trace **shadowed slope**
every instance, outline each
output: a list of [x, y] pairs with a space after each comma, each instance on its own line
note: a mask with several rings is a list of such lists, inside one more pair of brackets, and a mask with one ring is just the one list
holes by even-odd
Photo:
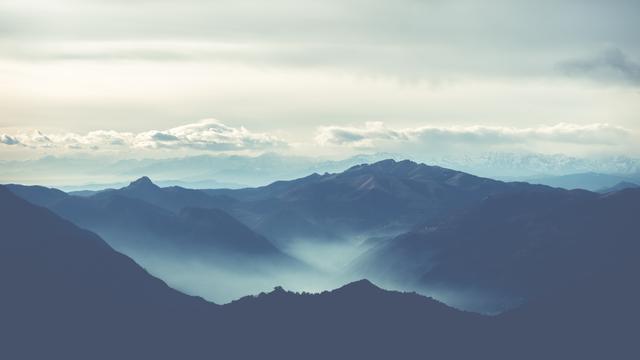
[[3, 234], [0, 243], [0, 281], [2, 288], [0, 307], [2, 322], [0, 328], [4, 345], [0, 349], [9, 358], [78, 358], [165, 357], [174, 350], [161, 345], [170, 338], [188, 350], [188, 344], [198, 338], [174, 338], [175, 333], [187, 328], [205, 332], [202, 319], [211, 318], [217, 311], [216, 306], [198, 298], [187, 296], [167, 287], [165, 283], [153, 277], [127, 257], [114, 251], [96, 235], [61, 219], [46, 209], [33, 206], [0, 186], [0, 221]]
[[[640, 219], [640, 190], [635, 189], [604, 195], [579, 190], [569, 191], [559, 189], [541, 188], [533, 191], [498, 194], [436, 226], [431, 226], [405, 234], [383, 244], [360, 260], [357, 266], [364, 271], [374, 272], [389, 269], [399, 278], [413, 279], [428, 289], [450, 288], [469, 292], [480, 291], [495, 293], [498, 297], [530, 299], [546, 294], [602, 269], [622, 255], [625, 247], [640, 238], [636, 224]], [[384, 268], [376, 268], [377, 264], [382, 264]]]

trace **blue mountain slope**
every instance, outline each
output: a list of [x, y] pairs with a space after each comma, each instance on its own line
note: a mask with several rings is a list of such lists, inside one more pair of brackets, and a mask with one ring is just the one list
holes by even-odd
[[582, 278], [587, 274], [599, 271], [624, 254], [623, 249], [637, 242], [639, 234], [636, 224], [640, 219], [640, 190], [633, 189], [602, 195], [585, 191], [542, 188], [537, 190], [495, 195], [437, 225], [415, 230], [383, 243], [360, 259], [354, 266], [371, 275], [384, 273], [397, 279], [414, 282], [412, 286], [428, 289], [454, 289], [459, 292], [471, 294], [475, 292], [494, 293], [497, 299], [504, 298], [530, 300], [554, 291]]

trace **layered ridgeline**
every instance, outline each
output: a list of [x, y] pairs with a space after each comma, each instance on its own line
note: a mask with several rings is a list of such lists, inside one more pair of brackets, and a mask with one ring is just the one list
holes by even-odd
[[[176, 213], [185, 207], [212, 208], [224, 210], [257, 232], [282, 245], [301, 240], [340, 241], [360, 237], [395, 235], [407, 231], [420, 224], [438, 222], [454, 211], [458, 211], [476, 203], [493, 194], [517, 191], [534, 187], [525, 183], [508, 183], [480, 177], [457, 171], [408, 161], [384, 160], [376, 163], [354, 166], [341, 173], [320, 175], [316, 174], [290, 181], [278, 181], [267, 186], [254, 188], [202, 190], [185, 189], [177, 186], [162, 188], [152, 183], [149, 178], [143, 177], [120, 189], [112, 189], [83, 195], [90, 199], [111, 199], [117, 196], [139, 200], [165, 210]], [[60, 191], [49, 195], [41, 189], [20, 189], [15, 186], [11, 189], [34, 203], [69, 212], [69, 204], [59, 204]]]
[[604, 194], [599, 194], [581, 190], [570, 191], [550, 188], [537, 188], [517, 192], [494, 195], [434, 226], [428, 225], [379, 244], [357, 260], [353, 266], [358, 271], [381, 281], [400, 282], [413, 289], [427, 289], [433, 293], [442, 292], [450, 304], [466, 308], [495, 312], [522, 302], [552, 294], [560, 289], [583, 279], [586, 275], [607, 269], [624, 257], [639, 250], [640, 189], [630, 189]]
[[[316, 270], [284, 253], [274, 246], [270, 240], [255, 232], [223, 210], [215, 207], [218, 199], [199, 191], [174, 187], [160, 188], [145, 177], [121, 189], [101, 191], [89, 196], [72, 196], [54, 189], [32, 186], [8, 185], [10, 190], [33, 203], [45, 206], [59, 215], [82, 227], [97, 233], [116, 249], [130, 256], [155, 275], [160, 277], [176, 288], [220, 302], [226, 302], [245, 294], [268, 289], [279, 284], [289, 285], [300, 277], [318, 276]], [[289, 274], [300, 274], [288, 283], [281, 279]], [[226, 292], [218, 292], [214, 289], [220, 286], [227, 288]]]
[[[387, 286], [429, 294], [460, 308], [485, 312], [499, 312], [544, 295], [577, 279], [585, 272], [594, 271], [619, 255], [618, 242], [625, 242], [638, 234], [632, 225], [638, 212], [628, 210], [637, 204], [632, 191], [615, 202], [617, 192], [601, 195], [585, 191], [571, 191], [524, 183], [505, 183], [452, 170], [404, 161], [385, 160], [374, 164], [356, 166], [337, 174], [314, 175], [291, 181], [280, 181], [265, 187], [230, 190], [193, 190], [176, 187], [160, 188], [144, 177], [121, 189], [103, 191], [84, 197], [71, 196], [52, 189], [12, 186], [11, 190], [35, 203], [46, 206], [68, 219], [103, 236], [110, 244], [132, 256], [152, 272], [181, 289], [224, 302], [239, 296], [283, 284], [294, 289], [313, 290], [327, 289], [356, 278], [367, 277]], [[329, 271], [316, 261], [338, 262]], [[214, 291], [217, 286], [226, 288], [224, 299]]]
[[404, 232], [421, 223], [438, 221], [451, 212], [459, 210], [478, 202], [490, 195], [533, 186], [523, 183], [508, 183], [478, 177], [465, 173], [435, 166], [429, 166], [409, 161], [385, 160], [368, 165], [359, 165], [337, 174], [315, 174], [292, 181], [279, 181], [264, 187], [240, 189], [206, 190], [210, 195], [231, 197], [237, 201], [229, 203], [229, 210], [249, 226], [280, 243], [308, 240], [338, 241], [358, 237], [376, 237]]
[[98, 233], [114, 246], [125, 249], [162, 250], [170, 253], [207, 257], [220, 252], [229, 252], [233, 255], [262, 256], [280, 260], [287, 259], [269, 240], [253, 231], [220, 208], [232, 200], [224, 197], [212, 197], [200, 191], [175, 187], [161, 188], [154, 184], [147, 178], [142, 178], [121, 189], [100, 191], [90, 196], [76, 196], [68, 195], [58, 190], [35, 186], [7, 185], [11, 191], [31, 202], [48, 208], [79, 225]]
[[[353, 278], [349, 272], [344, 272], [345, 265], [369, 247], [372, 241], [399, 234], [427, 221], [436, 222], [449, 213], [478, 202], [489, 194], [515, 190], [527, 184], [507, 183], [477, 177], [452, 170], [404, 161], [385, 160], [371, 165], [359, 165], [337, 174], [314, 175], [295, 180], [277, 182], [265, 187], [236, 190], [196, 190], [177, 187], [158, 187], [144, 176], [125, 187], [73, 196], [51, 189], [13, 185], [10, 189], [31, 202], [44, 206], [79, 225], [98, 233], [111, 245], [136, 259], [152, 272], [182, 289], [205, 296], [216, 295], [209, 284], [213, 281], [230, 289], [237, 289], [233, 296], [265, 289], [280, 283], [297, 289], [316, 290], [330, 288]], [[231, 299], [215, 297], [219, 302]], [[231, 281], [231, 275], [241, 275]]]
[[[97, 236], [62, 219], [45, 209], [29, 204], [0, 186], [0, 223], [3, 233], [0, 243], [0, 276], [3, 292], [0, 298], [0, 329], [3, 345], [0, 349], [0, 357], [9, 359], [34, 358], [99, 359], [176, 359], [273, 357], [295, 359], [304, 354], [304, 358], [350, 358], [361, 355], [375, 358], [383, 354], [406, 354], [407, 350], [417, 351], [424, 341], [423, 334], [432, 334], [433, 351], [444, 353], [446, 349], [442, 341], [452, 341], [459, 333], [458, 328], [472, 329], [482, 317], [455, 310], [433, 300], [415, 295], [387, 292], [363, 281], [318, 295], [300, 295], [279, 290], [256, 297], [248, 297], [223, 307], [175, 291], [147, 273], [130, 259], [116, 252]], [[449, 324], [444, 327], [436, 326], [433, 321]], [[398, 333], [398, 326], [406, 328]]]
[[638, 355], [632, 326], [638, 322], [637, 252], [629, 252], [607, 269], [593, 273], [551, 298], [546, 298], [498, 317], [488, 317], [459, 311], [420, 295], [385, 291], [364, 280], [322, 294], [295, 294], [279, 288], [270, 293], [247, 297], [227, 305], [219, 306], [176, 292], [148, 274], [130, 259], [116, 252], [94, 234], [81, 229], [46, 210], [28, 203], [0, 187], [0, 276], [3, 292], [0, 298], [0, 333], [2, 340], [0, 357], [14, 359], [51, 358], [80, 359], [176, 359], [224, 358], [229, 359], [270, 358], [288, 359], [419, 358], [457, 359], [464, 358], [522, 359], [601, 358], [632, 359]]

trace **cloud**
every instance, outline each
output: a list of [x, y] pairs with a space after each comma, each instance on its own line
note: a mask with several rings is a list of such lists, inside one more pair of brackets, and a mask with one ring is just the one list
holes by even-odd
[[620, 49], [614, 48], [599, 53], [587, 58], [568, 61], [560, 64], [560, 68], [569, 76], [590, 78], [598, 81], [618, 83], [640, 86], [640, 63], [632, 60]]
[[110, 130], [97, 130], [85, 134], [67, 133], [61, 133], [45, 134], [38, 130], [28, 133], [27, 132], [14, 135], [1, 134], [0, 142], [6, 145], [20, 144], [33, 149], [42, 149], [47, 148], [77, 150], [107, 150], [124, 151], [134, 149], [193, 149], [209, 151], [227, 151], [260, 150], [287, 146], [286, 142], [273, 135], [252, 132], [243, 127], [231, 127], [213, 119], [206, 119], [198, 122], [164, 130], [152, 130], [139, 133], [121, 132]]
[[163, 131], [150, 131], [138, 134], [134, 140], [134, 146], [144, 148], [187, 148], [203, 150], [216, 151], [243, 150], [246, 149], [257, 150], [287, 146], [284, 141], [272, 135], [264, 133], [253, 133], [243, 127], [231, 127], [213, 119], [208, 119], [195, 123], [177, 127]]
[[[440, 1], [391, 0], [329, 0], [323, 1], [275, 0], [266, 5], [259, 0], [231, 1], [186, 0], [182, 1], [137, 1], [134, 7], [125, 1], [83, 0], [50, 0], [48, 11], [43, 10], [41, 1], [23, 0], [0, 8], [0, 36], [18, 45], [3, 47], [4, 56], [24, 60], [59, 60], [72, 59], [90, 61], [132, 60], [157, 61], [224, 61], [256, 63], [273, 63], [284, 66], [322, 65], [376, 74], [391, 74], [402, 78], [420, 76], [443, 78], [460, 73], [501, 74], [532, 74], [552, 70], [558, 56], [574, 49], [592, 49], [606, 39], [633, 52], [638, 50], [635, 34], [640, 30], [636, 15], [640, 9], [638, 1], [620, 0], [597, 2], [585, 0], [557, 1], [496, 0], [480, 3], [472, 0]], [[43, 11], [32, 11], [36, 7]]]
[[12, 136], [5, 134], [0, 134], [0, 143], [7, 145], [16, 145], [21, 144], [19, 140], [16, 138]]
[[381, 122], [368, 122], [362, 127], [328, 126], [319, 128], [315, 140], [321, 145], [334, 145], [361, 148], [368, 148], [378, 146], [384, 143], [394, 142], [430, 145], [453, 145], [457, 144], [472, 145], [504, 145], [542, 142], [587, 145], [616, 145], [627, 139], [631, 134], [630, 130], [614, 125], [597, 123], [584, 125], [563, 123], [551, 126], [528, 127], [523, 128], [492, 126], [424, 126], [400, 129], [394, 129], [387, 127]]

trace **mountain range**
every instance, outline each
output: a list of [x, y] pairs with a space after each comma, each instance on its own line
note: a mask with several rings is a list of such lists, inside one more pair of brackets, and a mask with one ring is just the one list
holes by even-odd
[[375, 236], [401, 233], [420, 223], [437, 221], [450, 212], [461, 209], [478, 202], [490, 194], [513, 191], [532, 186], [524, 183], [507, 183], [439, 167], [416, 163], [408, 160], [398, 161], [388, 159], [371, 164], [356, 165], [340, 173], [313, 174], [296, 180], [275, 182], [267, 186], [255, 188], [206, 190], [207, 194], [215, 196], [228, 196], [238, 201], [229, 203], [229, 211], [258, 232], [263, 233], [278, 242], [296, 241], [296, 238], [334, 240], [361, 234]]
[[[63, 217], [102, 236], [108, 243], [141, 263], [153, 273], [169, 280], [172, 285], [195, 294], [216, 296], [207, 277], [191, 278], [195, 272], [214, 267], [215, 278], [228, 277], [217, 273], [233, 270], [251, 274], [249, 291], [263, 290], [267, 284], [284, 282], [295, 288], [309, 281], [305, 275], [293, 281], [289, 273], [314, 274], [314, 282], [323, 277], [328, 285], [361, 277], [370, 278], [390, 288], [413, 290], [432, 295], [460, 308], [489, 313], [500, 312], [544, 295], [580, 277], [583, 272], [595, 269], [619, 255], [617, 243], [631, 241], [638, 233], [632, 230], [638, 191], [631, 190], [604, 194], [578, 190], [573, 191], [519, 182], [510, 183], [474, 176], [463, 172], [407, 161], [384, 160], [371, 164], [356, 165], [340, 173], [313, 174], [299, 179], [277, 182], [258, 188], [196, 190], [177, 187], [159, 187], [145, 176], [124, 187], [75, 196], [54, 189], [9, 185], [12, 191], [33, 203], [47, 207]], [[317, 262], [349, 254], [340, 266], [329, 274]], [[259, 273], [278, 273], [266, 284]], [[196, 271], [186, 264], [194, 261], [201, 264]], [[625, 230], [616, 234], [612, 228]]]
[[[243, 359], [261, 357], [287, 359], [365, 358], [374, 359], [431, 357], [441, 359], [480, 358], [505, 359], [564, 359], [568, 358], [597, 359], [605, 358], [632, 359], [638, 356], [634, 328], [638, 319], [637, 242], [623, 244], [624, 254], [608, 267], [597, 269], [551, 296], [545, 296], [518, 309], [493, 317], [459, 311], [421, 295], [382, 290], [366, 280], [354, 282], [335, 290], [316, 294], [292, 293], [276, 287], [272, 292], [243, 298], [222, 307], [175, 291], [147, 273], [130, 259], [116, 252], [97, 236], [66, 221], [46, 209], [28, 203], [0, 186], [0, 223], [3, 233], [0, 243], [0, 277], [4, 291], [0, 303], [2, 345], [0, 354], [3, 358], [130, 359], [216, 358]], [[616, 204], [626, 194], [617, 194], [611, 201]]]
[[[332, 159], [298, 156], [274, 153], [267, 153], [257, 156], [227, 155], [214, 156], [201, 155], [178, 158], [144, 159], [122, 159], [83, 157], [61, 157], [47, 156], [40, 159], [20, 161], [0, 160], [3, 171], [0, 175], [0, 183], [43, 184], [56, 187], [66, 191], [93, 190], [124, 187], [133, 178], [149, 176], [162, 186], [179, 186], [193, 188], [234, 188], [263, 186], [275, 181], [300, 178], [312, 173], [338, 172], [355, 165], [374, 162], [390, 158], [400, 160], [410, 158], [400, 154], [382, 153], [362, 154], [339, 159]], [[633, 179], [640, 179], [640, 160], [624, 156], [581, 158], [555, 154], [497, 152], [461, 155], [439, 155], [427, 153], [411, 157], [414, 161], [427, 163], [492, 178], [515, 181], [532, 181], [573, 174], [595, 173]], [[584, 183], [572, 183], [571, 186], [584, 188]], [[615, 183], [598, 186], [611, 186]]]
[[[354, 266], [369, 276], [376, 276], [412, 283], [412, 288], [423, 288], [432, 291], [442, 290], [466, 295], [450, 302], [467, 308], [496, 312], [513, 305], [549, 294], [582, 278], [586, 273], [596, 272], [609, 266], [637, 243], [638, 233], [635, 228], [640, 212], [640, 189], [628, 189], [602, 195], [586, 191], [545, 188], [493, 195], [460, 213], [453, 215], [436, 226], [426, 226], [380, 243], [357, 260]], [[496, 301], [493, 305], [483, 304], [482, 298], [493, 298], [507, 302]], [[469, 298], [479, 301], [477, 305], [464, 304]]]

